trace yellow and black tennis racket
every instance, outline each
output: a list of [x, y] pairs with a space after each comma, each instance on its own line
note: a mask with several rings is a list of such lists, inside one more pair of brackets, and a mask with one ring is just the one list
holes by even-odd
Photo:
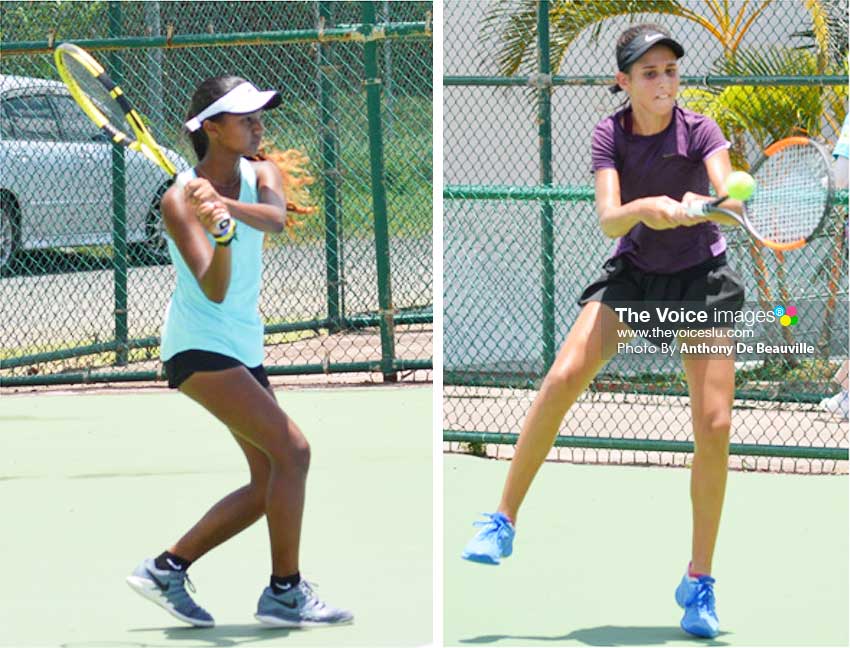
[[710, 202], [696, 202], [689, 205], [688, 213], [695, 216], [719, 213], [734, 219], [754, 238], [766, 246], [779, 252], [801, 248], [812, 240], [822, 227], [830, 211], [834, 189], [831, 157], [822, 145], [806, 137], [789, 137], [776, 142], [767, 148], [761, 158], [754, 167], [755, 193], [744, 203], [744, 215], [718, 206], [727, 196]]
[[[173, 177], [178, 178], [176, 167], [165, 155], [143, 122], [141, 115], [136, 111], [125, 94], [114, 82], [94, 57], [83, 49], [71, 43], [62, 43], [55, 48], [54, 57], [59, 74], [72, 96], [83, 111], [107, 136], [111, 142], [143, 154]], [[226, 236], [235, 225], [231, 217], [220, 219], [217, 225], [219, 232], [216, 236]]]

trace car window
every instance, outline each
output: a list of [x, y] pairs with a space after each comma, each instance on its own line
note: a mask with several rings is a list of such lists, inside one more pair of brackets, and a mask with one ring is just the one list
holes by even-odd
[[0, 103], [0, 140], [5, 139], [17, 139], [16, 129], [14, 127], [14, 121], [7, 112], [6, 103]]
[[62, 139], [66, 141], [81, 142], [91, 142], [98, 138], [101, 132], [83, 112], [71, 97], [62, 95], [55, 95], [51, 97], [59, 122], [62, 133]]
[[47, 96], [41, 95], [32, 95], [8, 98], [2, 102], [3, 121], [11, 124], [9, 131], [3, 129], [4, 133], [11, 132], [15, 138], [22, 140], [47, 141], [55, 141], [59, 139], [58, 125], [56, 121]]

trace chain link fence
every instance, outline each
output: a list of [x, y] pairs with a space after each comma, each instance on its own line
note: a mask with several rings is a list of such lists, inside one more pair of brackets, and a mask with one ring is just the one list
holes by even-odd
[[[840, 2], [716, 3], [708, 0], [573, 2], [481, 2], [446, 0], [444, 12], [444, 438], [446, 450], [509, 457], [536, 390], [579, 312], [576, 301], [584, 287], [597, 277], [613, 243], [601, 234], [595, 210], [589, 147], [594, 126], [623, 102], [606, 91], [616, 69], [614, 47], [618, 34], [632, 24], [651, 21], [666, 27], [685, 48], [679, 103], [715, 118], [731, 142], [734, 168], [750, 168], [767, 144], [801, 131], [833, 148], [847, 109], [847, 13]], [[802, 472], [847, 472], [847, 423], [819, 408], [820, 401], [841, 389], [832, 378], [847, 358], [847, 193], [842, 191], [820, 237], [802, 251], [778, 254], [754, 244], [741, 229], [725, 228], [730, 263], [747, 282], [745, 314], [795, 305], [799, 314], [797, 325], [785, 327], [776, 322], [747, 325], [754, 353], [738, 353], [732, 437], [732, 465], [744, 469], [777, 469]], [[612, 359], [566, 417], [549, 458], [569, 461], [686, 464], [692, 452], [689, 401], [680, 357], [630, 353]], [[758, 352], [758, 344], [776, 347], [806, 344], [804, 352]], [[548, 19], [548, 30], [538, 28], [540, 18]]]
[[59, 82], [52, 60], [52, 44], [71, 40], [93, 51], [145, 116], [154, 135], [183, 169], [196, 163], [189, 141], [180, 131], [192, 92], [204, 78], [224, 74], [243, 76], [258, 86], [280, 89], [285, 103], [265, 115], [267, 145], [281, 151], [294, 149], [307, 158], [306, 169], [316, 181], [308, 187], [315, 210], [288, 234], [266, 237], [260, 312], [266, 326], [266, 364], [270, 374], [378, 372], [388, 381], [431, 368], [432, 294], [432, 77], [431, 2], [163, 2], [3, 3], [0, 71], [0, 208], [2, 212], [2, 385], [159, 378], [159, 332], [176, 277], [163, 248], [158, 199], [170, 182], [163, 172], [134, 151], [125, 153], [126, 223], [115, 223], [112, 144], [104, 142]]

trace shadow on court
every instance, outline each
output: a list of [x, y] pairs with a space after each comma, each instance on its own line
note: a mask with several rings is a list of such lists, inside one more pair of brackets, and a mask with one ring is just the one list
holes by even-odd
[[[339, 630], [335, 627], [294, 629], [288, 628], [272, 628], [255, 624], [224, 624], [209, 628], [179, 627], [161, 627], [129, 628], [127, 633], [157, 633], [157, 639], [147, 641], [101, 642], [72, 642], [61, 644], [62, 648], [146, 648], [161, 648], [163, 639], [175, 642], [185, 642], [191, 646], [225, 647], [245, 645], [257, 645], [265, 641], [274, 641], [289, 638], [296, 640], [299, 635], [314, 637], [328, 633], [327, 641], [333, 643], [333, 634]], [[338, 626], [342, 628], [351, 626]]]
[[[193, 646], [228, 647], [248, 644], [255, 645], [260, 642], [278, 640], [309, 631], [283, 628], [269, 628], [255, 624], [224, 624], [209, 628], [179, 627], [149, 627], [128, 629], [127, 633], [156, 633], [157, 639], [150, 641], [129, 641], [109, 643], [101, 642], [71, 642], [62, 644], [62, 648], [103, 648], [107, 645], [117, 648], [154, 648], [162, 646], [162, 639], [177, 642], [189, 642]], [[334, 629], [320, 629], [324, 631]]]
[[[236, 646], [249, 643], [253, 644], [264, 641], [283, 639], [293, 635], [310, 631], [306, 630], [279, 628], [271, 628], [249, 623], [247, 624], [228, 624], [218, 625], [212, 628], [168, 627], [162, 628], [147, 628], [131, 629], [130, 632], [161, 632], [163, 637], [171, 641], [180, 641], [203, 642], [211, 646]], [[330, 628], [323, 629], [319, 631], [334, 631]]]
[[[486, 635], [460, 640], [461, 644], [493, 644], [503, 640], [545, 642], [576, 642], [592, 646], [639, 646], [662, 645], [669, 643], [681, 644], [682, 640], [687, 641], [689, 637], [679, 627], [663, 626], [613, 626], [607, 625], [577, 630], [560, 636], [522, 635]], [[712, 641], [693, 637], [692, 640], [695, 645], [710, 646], [725, 646], [731, 644], [716, 640]]]

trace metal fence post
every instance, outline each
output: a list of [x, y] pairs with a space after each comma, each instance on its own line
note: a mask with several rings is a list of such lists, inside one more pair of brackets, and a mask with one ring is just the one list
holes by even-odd
[[[540, 0], [537, 7], [538, 55], [538, 118], [540, 181], [542, 185], [551, 186], [553, 181], [552, 162], [551, 89], [552, 89], [549, 42], [549, 0]], [[541, 219], [541, 256], [543, 293], [542, 298], [543, 359], [545, 373], [554, 362], [555, 356], [555, 323], [554, 232], [552, 203], [545, 198], [542, 202]]]
[[[381, 79], [378, 74], [378, 62], [377, 43], [367, 38], [364, 48], [365, 78], [369, 132], [371, 176], [378, 280], [378, 290], [382, 355], [381, 365], [384, 381], [394, 382], [398, 379], [393, 369], [395, 353], [394, 344], [394, 312], [391, 289], [389, 241], [385, 188], [384, 183], [384, 166], [381, 115]], [[362, 5], [362, 19], [364, 30], [373, 30], [376, 20], [376, 10], [375, 3], [369, 0], [363, 0]]]
[[[317, 45], [319, 80], [320, 146], [324, 183], [325, 245], [326, 266], [328, 331], [332, 334], [338, 332], [341, 327], [342, 306], [341, 263], [341, 203], [339, 193], [339, 183], [341, 176], [339, 165], [339, 147], [337, 134], [335, 89], [332, 80], [336, 72], [333, 57], [333, 44], [319, 41]], [[333, 26], [333, 2], [321, 1], [317, 5], [319, 29], [322, 30]]]
[[[126, 366], [128, 362], [128, 289], [126, 201], [126, 181], [124, 147], [113, 143], [112, 148], [112, 199], [113, 221], [113, 272], [114, 294], [114, 322], [116, 349], [115, 362], [116, 366]], [[113, 38], [121, 35], [121, 2], [109, 1], [108, 8], [109, 37]], [[123, 85], [123, 74], [120, 56], [117, 51], [111, 51], [108, 56], [110, 73], [117, 85]]]
[[[391, 141], [393, 137], [394, 114], [395, 106], [393, 82], [392, 45], [390, 40], [385, 40], [382, 45], [384, 57], [384, 92], [386, 108], [384, 122], [384, 130], [387, 140]], [[383, 14], [383, 19], [386, 24], [391, 24], [391, 9], [389, 0], [383, 0], [382, 4]]]
[[[146, 53], [147, 78], [146, 82], [147, 102], [147, 107], [143, 108], [150, 121], [155, 137], [161, 137], [165, 127], [165, 119], [163, 85], [163, 51], [158, 48], [153, 48]], [[161, 36], [161, 29], [160, 4], [159, 0], [144, 3], [145, 34], [149, 36]]]

